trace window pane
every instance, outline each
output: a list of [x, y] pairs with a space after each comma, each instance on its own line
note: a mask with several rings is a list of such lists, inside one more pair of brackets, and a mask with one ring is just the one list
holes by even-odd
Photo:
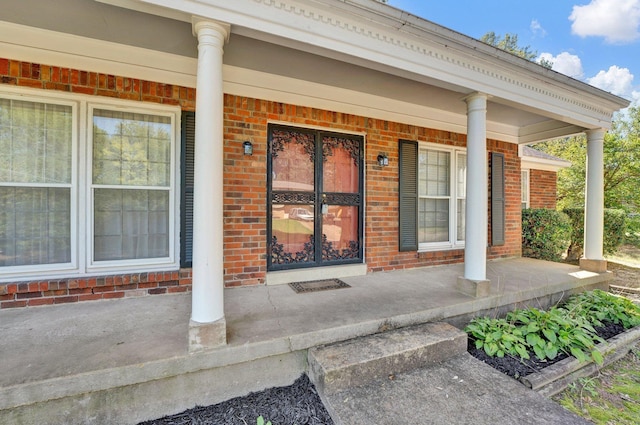
[[70, 188], [54, 188], [0, 187], [0, 266], [17, 266], [62, 263], [71, 262]]
[[0, 182], [13, 183], [52, 183], [67, 184], [71, 183], [72, 121], [72, 108], [68, 106], [7, 99], [0, 99]]
[[420, 199], [418, 215], [419, 235], [419, 242], [423, 243], [430, 242], [444, 242], [449, 241], [449, 201], [446, 199]]
[[172, 126], [170, 117], [102, 110], [95, 110], [93, 118], [93, 184], [100, 184], [138, 186], [170, 186]]
[[358, 193], [359, 189], [359, 167], [360, 141], [356, 139], [329, 137], [323, 137], [323, 188], [324, 192]]
[[457, 159], [456, 179], [457, 181], [457, 198], [466, 198], [466, 173], [467, 169], [466, 158], [466, 154], [458, 154]]
[[271, 143], [270, 147], [272, 158], [272, 187], [274, 191], [314, 191], [314, 165], [315, 137], [310, 134], [293, 131], [279, 130], [273, 130], [271, 136]]
[[165, 257], [169, 256], [169, 192], [156, 190], [139, 190], [95, 189], [94, 204], [94, 261]]
[[522, 170], [521, 173], [521, 199], [522, 209], [527, 208], [527, 204], [529, 200], [529, 171], [527, 170]]
[[322, 219], [323, 247], [323, 259], [329, 261], [334, 260], [355, 258], [359, 258], [358, 227], [358, 206], [334, 205], [330, 205], [327, 209], [327, 213], [323, 215]]
[[465, 209], [466, 199], [458, 199], [457, 202], [457, 241], [465, 241]]
[[272, 215], [272, 230], [271, 253], [271, 260], [273, 264], [287, 264], [313, 262], [315, 259], [314, 246], [314, 222], [315, 218], [313, 205], [274, 205]]
[[421, 149], [419, 155], [419, 180], [420, 187], [419, 192], [421, 196], [449, 196], [450, 192], [450, 153], [433, 150]]

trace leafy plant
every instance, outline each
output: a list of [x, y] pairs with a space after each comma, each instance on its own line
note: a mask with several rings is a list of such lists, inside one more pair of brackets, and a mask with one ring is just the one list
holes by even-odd
[[569, 245], [571, 234], [571, 224], [567, 216], [559, 211], [544, 209], [526, 209], [522, 211], [522, 256], [553, 261], [561, 261], [563, 254]]
[[483, 349], [487, 355], [491, 357], [495, 356], [502, 357], [506, 354], [528, 359], [529, 355], [527, 351], [527, 347], [522, 330], [509, 323], [503, 319], [493, 319], [482, 317], [473, 320], [465, 329], [466, 332], [472, 335], [477, 349]]
[[601, 364], [603, 360], [601, 353], [594, 349], [596, 344], [603, 340], [596, 335], [595, 330], [588, 320], [578, 315], [572, 314], [564, 308], [555, 307], [546, 312], [533, 308], [526, 310], [518, 310], [508, 314], [506, 319], [523, 326], [527, 330], [526, 341], [531, 349], [540, 360], [553, 359], [561, 352], [575, 357], [581, 361], [587, 361], [589, 352], [591, 357], [596, 363]]
[[534, 353], [539, 360], [554, 359], [561, 353], [574, 356], [580, 361], [591, 359], [598, 364], [602, 364], [604, 360], [601, 352], [594, 347], [604, 340], [597, 335], [594, 326], [602, 326], [607, 323], [620, 324], [626, 329], [640, 325], [640, 307], [627, 299], [599, 290], [573, 295], [564, 305], [553, 307], [547, 311], [534, 308], [516, 310], [507, 314], [505, 318], [493, 318], [482, 317], [473, 319], [465, 329], [472, 339], [477, 349], [483, 349], [487, 355], [501, 357], [509, 355], [522, 359], [530, 359], [530, 353]]
[[262, 415], [257, 418], [256, 425], [272, 425], [271, 421], [267, 421], [265, 424], [265, 420]]
[[622, 325], [626, 329], [640, 325], [640, 307], [633, 303], [629, 299], [611, 294], [601, 290], [588, 291], [574, 296], [564, 304], [565, 309], [573, 311], [578, 315], [585, 317], [595, 326], [603, 326], [604, 322], [609, 322]]

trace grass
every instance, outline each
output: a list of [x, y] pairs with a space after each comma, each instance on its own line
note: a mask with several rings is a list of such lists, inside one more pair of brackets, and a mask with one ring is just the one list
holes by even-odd
[[640, 342], [624, 358], [601, 370], [597, 376], [588, 378], [583, 378], [569, 386], [568, 389], [554, 397], [554, 400], [567, 409], [597, 424], [637, 424], [640, 417]]
[[640, 268], [640, 247], [635, 246], [630, 244], [628, 244], [620, 247], [620, 248], [615, 254], [609, 255], [605, 258], [610, 262], [621, 264], [630, 267]]

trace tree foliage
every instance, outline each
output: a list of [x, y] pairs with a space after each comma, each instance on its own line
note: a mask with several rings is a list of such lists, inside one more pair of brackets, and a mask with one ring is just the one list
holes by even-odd
[[503, 50], [530, 61], [535, 62], [546, 68], [551, 69], [554, 64], [550, 61], [545, 59], [535, 60], [538, 56], [538, 52], [532, 49], [529, 45], [525, 46], [520, 46], [518, 43], [518, 34], [505, 33], [504, 37], [492, 31], [483, 35], [480, 40], [488, 44]]
[[538, 54], [537, 52], [532, 50], [530, 46], [519, 46], [518, 41], [518, 34], [505, 33], [504, 37], [491, 31], [483, 35], [480, 40], [488, 44], [511, 53], [515, 55], [531, 61], [534, 61]]
[[[634, 213], [640, 211], [640, 151], [640, 107], [635, 106], [628, 109], [626, 113], [617, 115], [612, 124], [612, 129], [606, 134], [604, 142], [604, 179], [605, 207], [622, 209], [629, 213]], [[554, 140], [535, 145], [537, 149], [572, 162], [572, 167], [559, 171], [558, 180], [558, 209], [584, 207], [587, 137], [583, 135], [568, 138]]]

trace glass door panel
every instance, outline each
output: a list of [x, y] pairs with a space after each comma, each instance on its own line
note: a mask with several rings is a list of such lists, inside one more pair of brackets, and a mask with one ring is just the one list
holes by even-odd
[[269, 241], [268, 270], [275, 270], [358, 262], [362, 262], [362, 178], [362, 137], [345, 135], [271, 125], [269, 129], [268, 190], [269, 205], [268, 236]]

